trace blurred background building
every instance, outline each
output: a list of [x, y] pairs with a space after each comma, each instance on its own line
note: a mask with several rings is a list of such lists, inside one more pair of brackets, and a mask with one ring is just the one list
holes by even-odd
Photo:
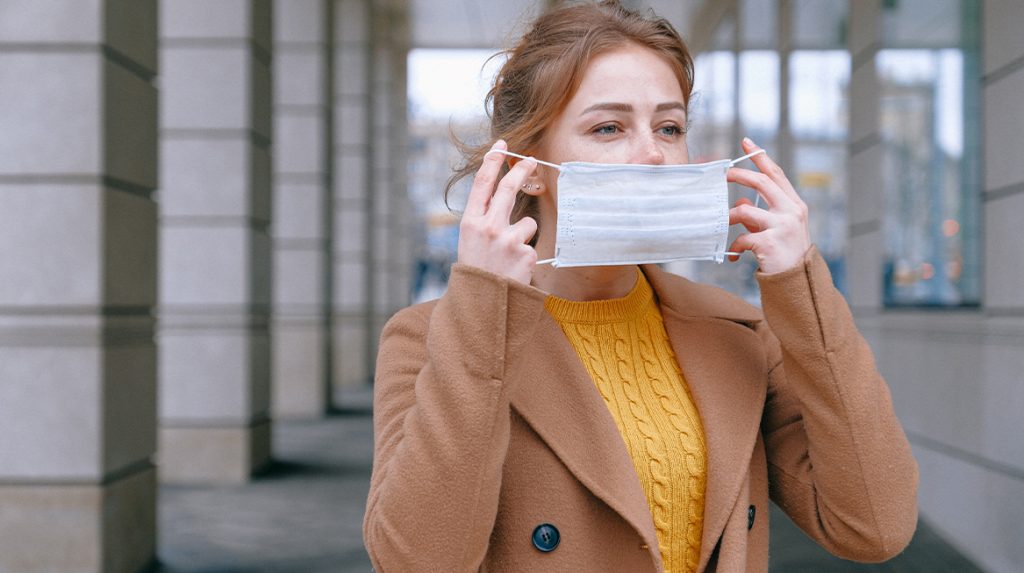
[[[0, 0], [0, 572], [140, 571], [154, 564], [168, 532], [190, 529], [187, 514], [157, 509], [181, 487], [243, 487], [272, 470], [277, 451], [311, 436], [343, 455], [369, 452], [371, 438], [337, 442], [293, 421], [316, 421], [364, 407], [380, 328], [397, 309], [442, 294], [457, 241], [458, 220], [440, 196], [458, 156], [450, 134], [475, 142], [486, 136], [483, 95], [505, 48], [551, 0]], [[1015, 573], [1024, 567], [1024, 445], [1020, 428], [1024, 401], [1024, 253], [1014, 241], [1024, 207], [1024, 99], [1024, 3], [1012, 0], [636, 0], [626, 5], [652, 8], [682, 31], [696, 57], [696, 95], [691, 113], [690, 159], [700, 161], [739, 156], [739, 139], [749, 135], [781, 163], [812, 209], [812, 233], [873, 348], [921, 467], [921, 518], [948, 543], [984, 570]], [[677, 263], [670, 269], [758, 301], [751, 259], [735, 264]], [[455, 187], [449, 206], [458, 211], [466, 183]], [[346, 502], [362, 517], [357, 493]]]

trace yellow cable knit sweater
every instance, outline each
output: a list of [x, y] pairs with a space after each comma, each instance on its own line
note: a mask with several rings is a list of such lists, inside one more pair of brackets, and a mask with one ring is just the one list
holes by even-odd
[[702, 531], [707, 464], [706, 445], [701, 420], [672, 349], [651, 287], [638, 268], [636, 285], [626, 297], [620, 299], [580, 302], [549, 296], [545, 304], [547, 310], [559, 323], [594, 381], [622, 435], [650, 507], [666, 572], [671, 573], [697, 571]]

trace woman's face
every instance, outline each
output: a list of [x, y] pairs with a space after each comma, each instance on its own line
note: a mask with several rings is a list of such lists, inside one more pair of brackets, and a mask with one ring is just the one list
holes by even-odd
[[[634, 45], [628, 45], [604, 53], [594, 58], [585, 70], [580, 86], [565, 108], [546, 130], [537, 149], [531, 152], [536, 158], [556, 163], [578, 161], [605, 163], [661, 164], [688, 164], [688, 153], [685, 134], [686, 121], [683, 92], [671, 67], [652, 50]], [[553, 257], [557, 214], [557, 170], [542, 166], [535, 172], [543, 190], [533, 192], [537, 197], [539, 231], [537, 246], [541, 258]]]
[[[635, 45], [627, 45], [604, 53], [594, 58], [585, 70], [580, 86], [565, 108], [546, 131], [535, 156], [551, 162], [581, 161], [607, 163], [665, 164], [681, 164], [689, 162], [685, 135], [686, 119], [682, 89], [672, 68], [652, 50]], [[546, 174], [557, 178], [557, 173]]]

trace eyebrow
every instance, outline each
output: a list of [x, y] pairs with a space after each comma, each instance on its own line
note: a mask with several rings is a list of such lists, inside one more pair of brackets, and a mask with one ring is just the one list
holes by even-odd
[[[607, 111], [630, 112], [634, 111], [633, 105], [625, 103], [618, 103], [608, 102], [595, 104], [585, 109], [580, 115], [584, 115], [594, 111]], [[685, 106], [679, 102], [666, 102], [657, 105], [655, 109], [656, 113], [674, 109], [677, 109], [685, 112]]]
[[659, 112], [675, 109], [685, 112], [686, 110], [685, 106], [680, 102], [667, 102], [659, 104], [655, 109], [655, 113]]

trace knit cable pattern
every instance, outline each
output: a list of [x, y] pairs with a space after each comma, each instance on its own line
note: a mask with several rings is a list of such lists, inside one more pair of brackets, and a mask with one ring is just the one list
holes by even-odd
[[559, 323], [597, 387], [619, 429], [632, 460], [650, 508], [665, 568], [668, 573], [696, 571], [699, 559], [707, 468], [706, 444], [699, 414], [672, 349], [653, 292], [642, 273], [638, 271], [637, 285], [622, 299], [584, 302], [548, 297], [545, 308]]

